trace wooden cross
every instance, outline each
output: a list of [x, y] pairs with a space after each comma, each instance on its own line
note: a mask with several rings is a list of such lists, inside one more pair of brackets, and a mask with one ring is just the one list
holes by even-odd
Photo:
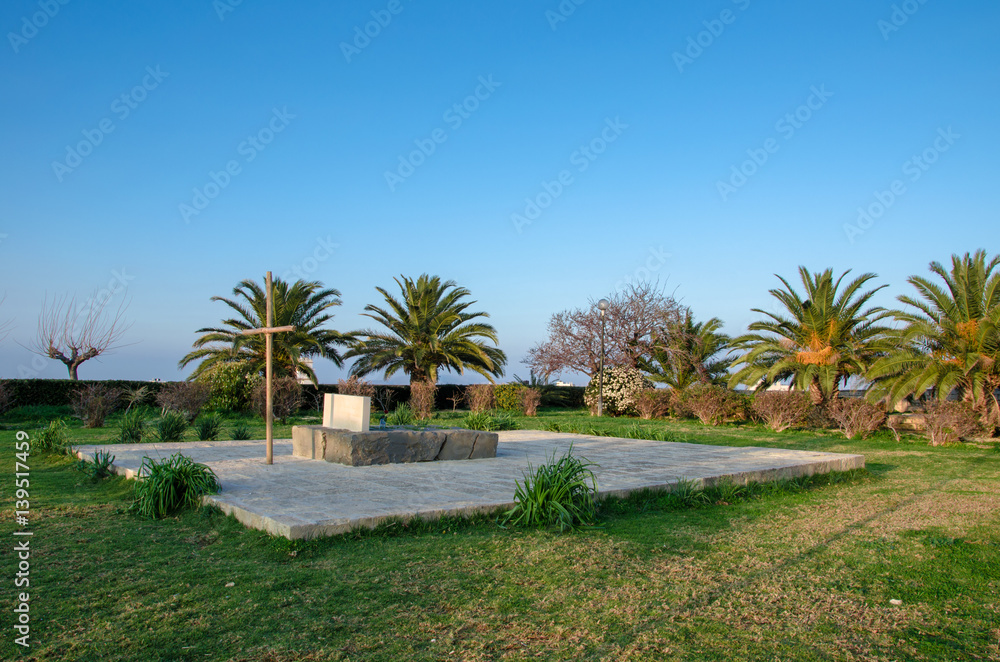
[[291, 325], [279, 327], [272, 327], [273, 320], [272, 309], [272, 275], [269, 270], [266, 274], [266, 327], [241, 331], [243, 335], [265, 334], [265, 362], [266, 398], [266, 464], [273, 464], [273, 423], [272, 400], [272, 342], [274, 333], [295, 331], [296, 327]]

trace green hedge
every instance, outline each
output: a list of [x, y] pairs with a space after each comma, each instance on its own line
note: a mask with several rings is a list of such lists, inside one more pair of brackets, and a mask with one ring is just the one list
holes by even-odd
[[[11, 379], [2, 381], [10, 394], [9, 407], [46, 405], [51, 406], [68, 405], [73, 391], [91, 384], [100, 383], [119, 389], [133, 389], [147, 385], [150, 391], [145, 404], [155, 405], [156, 394], [170, 382], [157, 382], [126, 380], [107, 380]], [[578, 409], [583, 407], [584, 387], [566, 387], [544, 386], [539, 388], [542, 393], [541, 406]], [[307, 383], [303, 388], [304, 409], [321, 409], [323, 393], [337, 393], [337, 384], [322, 384], [317, 387]], [[440, 384], [437, 391], [435, 405], [438, 410], [449, 411], [453, 408], [449, 399], [464, 391], [465, 385]], [[409, 400], [409, 385], [389, 385], [393, 395], [391, 407]], [[373, 409], [377, 408], [379, 404], [372, 402]]]
[[154, 405], [156, 394], [169, 382], [158, 382], [123, 380], [80, 380], [58, 379], [11, 379], [3, 381], [5, 389], [10, 393], [9, 407], [32, 406], [58, 406], [69, 405], [72, 392], [89, 385], [98, 383], [120, 389], [133, 389], [143, 386], [151, 387], [145, 403]]

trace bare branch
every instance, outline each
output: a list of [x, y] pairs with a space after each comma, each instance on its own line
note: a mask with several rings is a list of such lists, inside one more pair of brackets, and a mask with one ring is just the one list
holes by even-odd
[[113, 315], [106, 314], [108, 298], [99, 298], [96, 294], [82, 305], [78, 305], [75, 298], [58, 298], [50, 304], [45, 299], [39, 316], [36, 336], [28, 349], [42, 356], [60, 361], [66, 365], [71, 379], [76, 379], [79, 366], [86, 361], [111, 352], [122, 346], [120, 341], [132, 323], [125, 323], [124, 314], [129, 302], [123, 300]]
[[[605, 365], [639, 367], [651, 350], [655, 329], [680, 319], [681, 307], [658, 283], [631, 283], [608, 297], [609, 305], [605, 320], [606, 349]], [[530, 349], [524, 363], [546, 378], [566, 370], [576, 371], [592, 376], [598, 371], [601, 347], [600, 341], [601, 319], [596, 300], [591, 300], [587, 309], [566, 310], [553, 315], [548, 325], [549, 339]]]

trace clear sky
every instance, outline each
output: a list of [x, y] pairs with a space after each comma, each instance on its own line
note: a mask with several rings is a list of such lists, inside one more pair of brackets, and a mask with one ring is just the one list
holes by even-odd
[[[171, 1], [6, 0], [0, 9], [0, 154], [0, 255], [5, 295], [0, 318], [14, 324], [0, 347], [0, 377], [66, 377], [65, 367], [27, 352], [43, 298], [75, 294], [81, 301], [117, 279], [110, 307], [128, 300], [129, 346], [80, 368], [80, 378], [179, 379], [188, 373], [176, 367], [202, 326], [216, 325], [228, 309], [209, 297], [228, 294], [241, 279], [301, 272], [343, 292], [333, 325], [344, 332], [368, 326], [360, 313], [395, 276], [427, 272], [462, 283], [491, 317], [510, 360], [507, 376], [528, 374], [520, 360], [544, 334], [550, 314], [607, 295], [628, 278], [658, 278], [701, 318], [720, 316], [731, 334], [739, 333], [769, 301], [776, 273], [794, 279], [797, 267], [878, 272], [888, 305], [929, 262], [979, 248], [998, 253], [997, 206], [1000, 142], [1000, 3], [990, 0], [863, 0], [689, 2], [581, 0], [517, 2], [181, 0]], [[325, 361], [316, 366], [321, 381], [335, 381], [342, 373]], [[475, 373], [442, 381], [482, 381]]]

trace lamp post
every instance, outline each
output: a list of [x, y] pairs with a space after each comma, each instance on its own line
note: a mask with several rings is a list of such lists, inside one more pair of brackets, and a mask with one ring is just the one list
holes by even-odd
[[597, 305], [601, 320], [601, 351], [599, 369], [599, 386], [598, 409], [598, 416], [603, 417], [603, 376], [605, 353], [605, 315], [609, 305], [608, 300], [602, 298]]

